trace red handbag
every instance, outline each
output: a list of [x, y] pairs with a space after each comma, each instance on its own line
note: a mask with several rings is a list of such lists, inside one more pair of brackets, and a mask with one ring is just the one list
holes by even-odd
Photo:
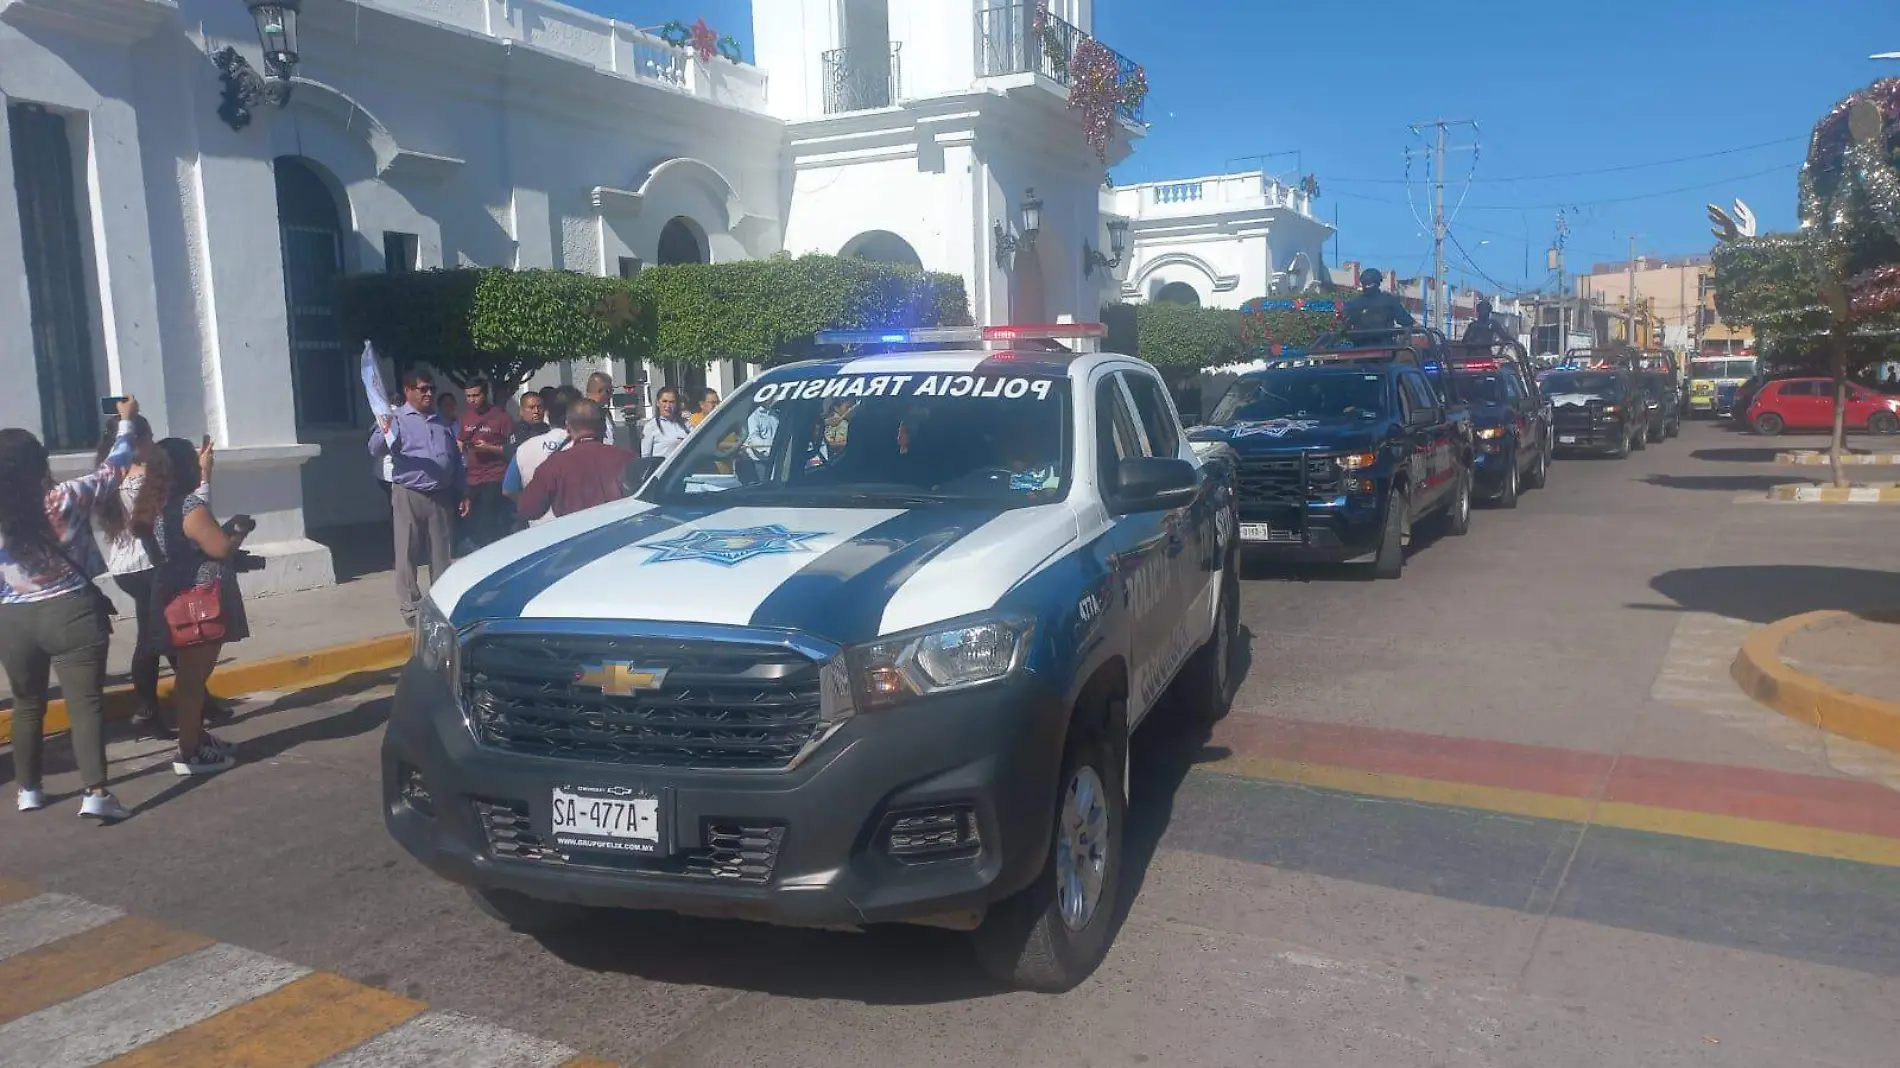
[[173, 596], [165, 607], [164, 614], [174, 648], [185, 648], [224, 642], [227, 629], [222, 606], [221, 583], [213, 582], [192, 587]]

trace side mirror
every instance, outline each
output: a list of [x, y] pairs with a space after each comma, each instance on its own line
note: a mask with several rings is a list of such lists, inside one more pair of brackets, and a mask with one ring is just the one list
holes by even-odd
[[623, 468], [621, 479], [621, 489], [624, 496], [631, 496], [638, 492], [663, 463], [663, 458], [652, 456], [640, 456], [629, 461]]
[[1119, 461], [1114, 490], [1113, 510], [1120, 514], [1165, 510], [1186, 506], [1192, 502], [1198, 491], [1199, 476], [1195, 466], [1186, 460], [1164, 457], [1137, 457]]

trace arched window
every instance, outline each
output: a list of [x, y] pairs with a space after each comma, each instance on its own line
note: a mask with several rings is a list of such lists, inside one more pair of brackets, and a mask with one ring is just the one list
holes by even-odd
[[299, 428], [348, 426], [355, 422], [356, 369], [348, 356], [337, 298], [337, 280], [343, 272], [343, 227], [338, 205], [320, 165], [302, 156], [278, 156], [273, 165], [280, 232], [296, 421]]
[[1198, 307], [1201, 303], [1198, 293], [1191, 285], [1183, 282], [1172, 282], [1164, 285], [1157, 291], [1153, 299], [1157, 302], [1177, 304]]
[[656, 261], [660, 266], [709, 262], [705, 233], [696, 222], [684, 216], [676, 216], [666, 223], [659, 236]]
[[859, 234], [846, 243], [840, 254], [872, 261], [899, 264], [916, 268], [922, 268], [921, 259], [915, 250], [905, 239], [889, 231], [873, 230]]

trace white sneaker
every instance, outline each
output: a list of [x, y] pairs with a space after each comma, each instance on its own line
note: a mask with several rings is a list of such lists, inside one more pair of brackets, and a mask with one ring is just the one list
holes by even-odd
[[96, 819], [105, 822], [115, 822], [129, 818], [131, 814], [109, 790], [96, 793], [88, 793], [84, 795], [80, 814], [82, 818]]
[[172, 766], [175, 774], [182, 777], [197, 775], [214, 775], [235, 765], [235, 758], [231, 753], [208, 741], [202, 741], [197, 752], [187, 757], [175, 759]]
[[46, 803], [43, 791], [38, 788], [23, 788], [18, 791], [17, 805], [19, 812], [26, 812], [38, 810], [44, 807]]

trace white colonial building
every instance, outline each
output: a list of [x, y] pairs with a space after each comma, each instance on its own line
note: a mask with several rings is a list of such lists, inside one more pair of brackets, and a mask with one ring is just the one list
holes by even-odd
[[[213, 437], [219, 448], [218, 509], [259, 519], [252, 546], [271, 563], [252, 589], [301, 589], [333, 581], [332, 559], [310, 530], [374, 521], [386, 514], [363, 445], [370, 419], [354, 372], [358, 340], [343, 336], [332, 283], [340, 274], [478, 264], [630, 275], [646, 264], [734, 260], [807, 250], [906, 261], [964, 276], [979, 322], [1093, 318], [1121, 284], [1085, 254], [1107, 242], [1098, 190], [1140, 131], [1138, 98], [1121, 105], [1100, 158], [1067, 103], [1068, 62], [1093, 27], [1093, 0], [759, 0], [755, 5], [756, 66], [669, 46], [650, 32], [542, 0], [303, 0], [292, 80], [272, 83], [260, 42], [283, 14], [238, 0], [0, 0], [0, 184], [18, 205], [0, 207], [0, 370], [14, 386], [0, 393], [0, 423], [40, 432], [67, 473], [88, 464], [102, 394], [135, 393], [161, 434]], [[1271, 249], [1285, 225], [1265, 198], [1243, 226], [1259, 229], [1261, 251], [1227, 259], [1198, 252], [1237, 297], [1287, 259]], [[1140, 241], [1168, 212], [1121, 201]], [[289, 87], [284, 107], [239, 91]], [[738, 368], [712, 368], [713, 382], [730, 387]]]
[[1254, 297], [1295, 295], [1331, 281], [1322, 253], [1334, 230], [1314, 214], [1311, 195], [1257, 171], [1180, 180], [1136, 184], [1102, 190], [1099, 209], [1108, 224], [1128, 226], [1126, 261], [1117, 268], [1122, 299], [1133, 301], [1159, 300], [1233, 309]]

